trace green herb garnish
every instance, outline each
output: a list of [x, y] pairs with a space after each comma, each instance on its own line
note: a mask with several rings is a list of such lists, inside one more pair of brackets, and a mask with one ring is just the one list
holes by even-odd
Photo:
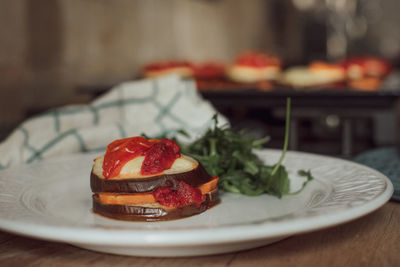
[[[179, 143], [182, 153], [190, 155], [200, 161], [210, 175], [220, 177], [219, 184], [219, 188], [225, 191], [252, 196], [260, 195], [265, 193], [279, 197], [283, 195], [292, 195], [297, 194], [303, 190], [307, 183], [313, 179], [311, 172], [303, 170], [298, 170], [298, 175], [307, 178], [300, 189], [295, 192], [290, 193], [290, 181], [286, 168], [282, 165], [288, 146], [289, 141], [290, 119], [291, 101], [288, 97], [286, 105], [286, 115], [284, 141], [282, 153], [277, 163], [271, 166], [265, 165], [261, 159], [254, 153], [254, 149], [262, 149], [264, 144], [271, 140], [268, 136], [257, 140], [251, 137], [246, 136], [244, 130], [237, 132], [230, 127], [226, 126], [218, 127], [217, 115], [213, 115], [214, 127], [208, 129], [205, 134], [190, 144]], [[187, 132], [176, 132], [178, 133], [187, 136]], [[157, 140], [167, 136], [163, 135], [156, 138]], [[173, 141], [177, 141], [175, 137]]]
[[[219, 188], [229, 192], [238, 193], [253, 196], [259, 195], [264, 193], [274, 195], [278, 197], [289, 194], [290, 184], [288, 173], [282, 164], [288, 145], [289, 140], [290, 118], [290, 98], [287, 99], [285, 133], [283, 150], [280, 159], [275, 165], [271, 166], [265, 165], [253, 151], [255, 149], [261, 149], [265, 143], [269, 141], [269, 137], [257, 140], [253, 138], [245, 136], [244, 131], [236, 132], [231, 128], [227, 126], [217, 127], [217, 116], [213, 117], [215, 123], [214, 127], [210, 129], [201, 137], [189, 145], [181, 145], [182, 152], [191, 155], [201, 162], [201, 163], [211, 175], [220, 177], [219, 184]], [[307, 180], [299, 191], [290, 194], [297, 193], [303, 189], [307, 182], [312, 179], [312, 173], [301, 170], [298, 175], [307, 177]]]

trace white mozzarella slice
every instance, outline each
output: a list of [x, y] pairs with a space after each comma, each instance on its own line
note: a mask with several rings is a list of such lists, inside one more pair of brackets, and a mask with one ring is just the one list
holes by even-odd
[[[154, 176], [154, 175], [147, 175], [145, 176], [140, 174], [141, 167], [145, 157], [141, 156], [142, 157], [137, 157], [129, 161], [122, 167], [119, 175], [111, 179], [115, 179], [138, 178], [144, 178]], [[194, 159], [183, 154], [180, 158], [176, 159], [170, 169], [164, 171], [163, 174], [173, 174], [185, 172], [195, 169], [198, 165], [198, 162]], [[93, 173], [99, 177], [104, 179], [103, 173], [103, 169], [104, 155], [97, 158], [93, 167]], [[159, 174], [154, 174], [159, 176]]]

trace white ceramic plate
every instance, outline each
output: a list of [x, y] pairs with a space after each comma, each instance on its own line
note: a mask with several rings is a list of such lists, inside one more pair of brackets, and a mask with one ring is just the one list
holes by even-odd
[[[253, 197], [227, 193], [221, 194], [221, 204], [199, 215], [179, 220], [163, 222], [128, 222], [106, 219], [91, 212], [91, 191], [89, 187], [89, 177], [94, 155], [75, 155], [30, 165], [24, 165], [0, 172], [0, 229], [11, 232], [36, 238], [64, 242], [92, 250], [117, 254], [147, 256], [185, 256], [215, 254], [251, 248], [268, 244], [292, 235], [328, 227], [349, 221], [369, 213], [383, 205], [392, 196], [393, 186], [383, 174], [364, 166], [334, 158], [298, 152], [287, 152], [284, 163], [289, 171], [292, 182], [291, 189], [295, 190], [301, 186], [304, 179], [295, 175], [298, 169], [310, 169], [315, 177], [300, 194], [279, 199], [268, 195]], [[280, 155], [280, 151], [272, 150], [264, 150], [259, 154], [269, 164], [275, 163]]]

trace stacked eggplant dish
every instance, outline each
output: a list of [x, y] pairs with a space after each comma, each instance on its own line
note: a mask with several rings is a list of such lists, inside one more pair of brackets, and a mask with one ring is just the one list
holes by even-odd
[[173, 140], [165, 138], [161, 140], [153, 139], [147, 139], [143, 137], [132, 137], [114, 141], [108, 145], [106, 153], [102, 156], [95, 159], [91, 174], [91, 187], [93, 194], [93, 212], [107, 217], [121, 220], [138, 221], [153, 221], [178, 219], [194, 215], [205, 211], [219, 202], [217, 185], [218, 177], [209, 175], [201, 164], [193, 158], [181, 154], [179, 146]]

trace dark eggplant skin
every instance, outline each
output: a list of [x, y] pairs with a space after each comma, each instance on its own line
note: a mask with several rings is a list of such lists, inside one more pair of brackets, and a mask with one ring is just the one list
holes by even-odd
[[93, 193], [122, 193], [122, 194], [151, 192], [162, 186], [167, 186], [174, 189], [178, 181], [183, 181], [193, 187], [199, 186], [211, 180], [212, 178], [200, 163], [195, 169], [186, 172], [174, 174], [163, 174], [146, 178], [134, 179], [136, 178], [120, 179], [107, 179], [101, 178], [92, 172], [91, 171], [90, 183], [91, 189]]
[[93, 202], [93, 212], [109, 218], [127, 221], [160, 221], [180, 219], [198, 214], [203, 212], [219, 203], [218, 189], [206, 194], [206, 200], [198, 206], [194, 204], [179, 208], [169, 208], [147, 207], [128, 205], [119, 205], [111, 204], [113, 205], [102, 204], [99, 200], [98, 195], [94, 194], [92, 198]]

